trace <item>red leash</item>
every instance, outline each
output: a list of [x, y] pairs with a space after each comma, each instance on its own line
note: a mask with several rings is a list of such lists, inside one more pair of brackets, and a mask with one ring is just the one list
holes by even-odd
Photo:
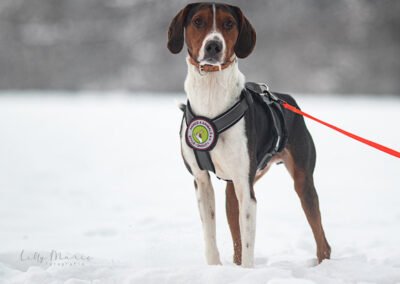
[[400, 158], [400, 152], [396, 151], [393, 149], [384, 146], [356, 135], [339, 128], [310, 115], [291, 105], [286, 102], [282, 101], [279, 101], [282, 106], [287, 109], [295, 113], [311, 119], [326, 126], [339, 132], [351, 138], [352, 138], [377, 149], [393, 156]]

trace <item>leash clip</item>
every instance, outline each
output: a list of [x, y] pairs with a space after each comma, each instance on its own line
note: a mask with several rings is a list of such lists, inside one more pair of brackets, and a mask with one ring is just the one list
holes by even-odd
[[281, 102], [279, 101], [281, 100], [272, 93], [268, 91], [267, 93], [273, 101], [277, 102]]
[[258, 84], [260, 88], [262, 93], [268, 95], [271, 101], [276, 102], [280, 104], [284, 103], [284, 101], [280, 99], [275, 95], [271, 92], [270, 93], [269, 86], [265, 83], [258, 83]]
[[286, 103], [285, 101], [279, 98], [274, 94], [268, 90], [268, 91], [265, 93], [269, 96], [270, 100], [279, 104], [282, 105]]

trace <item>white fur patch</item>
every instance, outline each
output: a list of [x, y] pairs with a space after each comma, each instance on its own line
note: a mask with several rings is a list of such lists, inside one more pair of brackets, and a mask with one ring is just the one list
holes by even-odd
[[216, 30], [216, 5], [214, 4], [212, 5], [213, 15], [213, 32], [217, 31]]

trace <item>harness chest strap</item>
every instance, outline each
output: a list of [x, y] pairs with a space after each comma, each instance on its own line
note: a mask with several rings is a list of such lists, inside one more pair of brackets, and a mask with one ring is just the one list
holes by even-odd
[[[195, 116], [188, 100], [185, 112], [185, 120], [187, 125], [187, 129], [185, 134], [186, 138], [186, 142], [193, 150], [200, 169], [210, 171], [215, 173], [215, 169], [211, 159], [209, 151], [216, 145], [218, 139], [218, 135], [228, 129], [239, 121], [244, 115], [248, 108], [248, 104], [243, 91], [242, 92], [241, 98], [237, 103], [224, 113], [211, 120], [207, 118], [199, 116]], [[201, 138], [195, 135], [199, 135], [199, 131], [207, 132], [205, 138], [214, 140], [211, 141], [195, 141]], [[197, 133], [196, 132], [196, 128], [200, 128]]]

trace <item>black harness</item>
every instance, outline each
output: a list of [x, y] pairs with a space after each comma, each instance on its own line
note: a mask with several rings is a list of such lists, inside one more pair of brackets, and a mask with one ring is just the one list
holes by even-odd
[[[234, 125], [243, 118], [247, 111], [262, 113], [256, 117], [252, 116], [254, 121], [250, 122], [251, 127], [255, 127], [256, 122], [260, 125], [271, 125], [270, 129], [262, 129], [262, 133], [257, 133], [258, 136], [263, 134], [262, 141], [268, 141], [268, 143], [257, 143], [257, 169], [263, 169], [275, 154], [283, 150], [287, 141], [287, 132], [286, 125], [280, 99], [270, 92], [265, 84], [260, 84], [247, 82], [241, 93], [240, 100], [224, 113], [212, 119], [195, 115], [192, 110], [189, 101], [184, 111], [184, 118], [186, 122], [187, 128], [185, 135], [187, 145], [193, 149], [198, 165], [200, 169], [210, 171], [215, 173], [214, 165], [210, 156], [210, 152], [217, 143], [219, 135]], [[205, 142], [201, 140], [201, 135], [205, 132], [208, 140]]]

